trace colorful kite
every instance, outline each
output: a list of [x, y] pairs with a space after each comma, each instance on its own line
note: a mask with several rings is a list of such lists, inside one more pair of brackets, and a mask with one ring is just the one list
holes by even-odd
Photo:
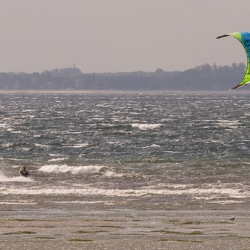
[[244, 48], [246, 52], [247, 58], [247, 65], [245, 74], [242, 80], [237, 86], [232, 89], [235, 89], [244, 86], [250, 83], [250, 33], [246, 32], [234, 32], [236, 33], [232, 33], [225, 35], [224, 35], [217, 37], [217, 39], [229, 36], [231, 36], [235, 38], [240, 41]]

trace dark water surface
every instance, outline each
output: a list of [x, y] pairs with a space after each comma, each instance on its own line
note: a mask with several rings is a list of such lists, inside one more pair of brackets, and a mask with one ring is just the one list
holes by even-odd
[[[163, 209], [200, 209], [241, 208], [249, 205], [250, 189], [249, 173], [250, 169], [250, 101], [249, 94], [233, 92], [223, 93], [82, 93], [78, 94], [68, 93], [0, 93], [0, 184], [1, 204], [12, 206], [26, 204], [35, 207], [54, 207], [61, 206], [76, 208], [80, 206], [122, 208]], [[18, 170], [22, 164], [32, 171], [32, 178], [19, 177]]]

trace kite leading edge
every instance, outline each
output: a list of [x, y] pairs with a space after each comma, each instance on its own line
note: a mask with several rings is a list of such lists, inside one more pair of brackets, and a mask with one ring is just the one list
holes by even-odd
[[219, 36], [218, 35], [217, 39], [229, 36], [231, 36], [235, 38], [239, 41], [240, 41], [244, 48], [246, 53], [247, 59], [247, 65], [245, 74], [242, 80], [237, 86], [232, 89], [235, 89], [244, 86], [248, 84], [250, 84], [250, 33], [246, 32], [233, 32], [235, 33], [230, 33], [225, 35]]

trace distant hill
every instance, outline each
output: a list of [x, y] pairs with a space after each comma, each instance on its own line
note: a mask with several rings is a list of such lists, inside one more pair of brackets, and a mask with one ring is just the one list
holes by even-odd
[[45, 73], [49, 73], [51, 76], [58, 77], [75, 77], [81, 75], [82, 73], [80, 69], [73, 67], [75, 68], [67, 68], [59, 69], [55, 69], [51, 71], [46, 71], [41, 74]]
[[146, 91], [155, 90], [177, 90], [200, 91], [224, 91], [236, 86], [241, 80], [245, 72], [246, 67], [244, 63], [234, 64], [230, 66], [220, 66], [207, 64], [183, 71], [165, 71], [162, 69], [158, 69], [154, 72], [144, 72], [140, 71], [136, 72], [106, 73], [92, 73], [86, 74], [82, 73], [80, 69], [74, 67], [74, 68], [55, 69], [51, 71], [47, 70], [41, 73], [0, 73], [0, 89], [5, 90], [21, 90], [25, 89], [34, 90], [44, 89], [65, 90], [125, 90], [130, 91], [135, 90]]

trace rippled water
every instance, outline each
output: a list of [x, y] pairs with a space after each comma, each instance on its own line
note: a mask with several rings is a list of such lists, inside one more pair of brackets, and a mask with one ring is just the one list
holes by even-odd
[[[250, 184], [249, 180], [250, 160], [249, 152], [250, 144], [250, 103], [248, 94], [233, 92], [223, 93], [83, 93], [78, 94], [68, 93], [27, 93], [0, 93], [0, 192], [3, 204], [29, 204], [33, 206], [53, 206], [69, 204], [73, 206], [84, 203], [96, 206], [155, 208], [216, 208], [227, 205], [247, 205], [250, 197]], [[32, 178], [19, 177], [18, 170], [22, 164], [32, 171]]]

